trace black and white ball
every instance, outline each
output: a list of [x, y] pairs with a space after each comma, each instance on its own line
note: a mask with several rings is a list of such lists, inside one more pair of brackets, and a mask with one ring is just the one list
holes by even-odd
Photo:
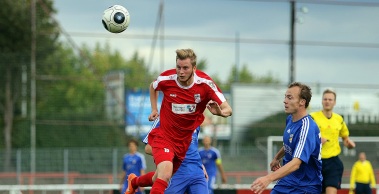
[[120, 5], [113, 5], [108, 8], [104, 11], [102, 21], [104, 28], [110, 32], [115, 33], [120, 33], [127, 29], [129, 25], [130, 21], [130, 15], [127, 9], [124, 7]]

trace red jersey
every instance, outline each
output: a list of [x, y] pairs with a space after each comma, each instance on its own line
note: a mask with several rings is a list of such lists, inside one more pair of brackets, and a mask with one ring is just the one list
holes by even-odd
[[203, 72], [198, 70], [194, 74], [194, 82], [189, 86], [182, 86], [177, 80], [177, 76], [176, 69], [170, 69], [160, 74], [158, 78], [153, 83], [153, 88], [157, 91], [162, 91], [164, 95], [160, 111], [161, 126], [160, 127], [163, 137], [164, 138], [169, 141], [174, 140], [173, 142], [186, 142], [191, 140], [192, 134], [195, 129], [203, 123], [204, 117], [203, 113], [207, 104], [211, 100], [216, 101], [219, 105], [226, 100], [221, 91], [209, 76]]

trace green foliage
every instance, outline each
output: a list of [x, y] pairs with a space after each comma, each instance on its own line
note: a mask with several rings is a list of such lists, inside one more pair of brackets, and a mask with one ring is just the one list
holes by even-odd
[[207, 68], [207, 60], [206, 59], [202, 59], [198, 61], [196, 66], [198, 67], [196, 68], [202, 71], [205, 71]]
[[[56, 65], [47, 72], [55, 78], [63, 78], [56, 80], [42, 81], [38, 84], [42, 91], [39, 91], [40, 98], [38, 105], [38, 120], [45, 120], [49, 123], [45, 123], [38, 125], [37, 142], [38, 147], [56, 147], [63, 146], [68, 147], [77, 146], [82, 147], [111, 146], [124, 145], [126, 138], [127, 138], [123, 130], [124, 127], [106, 120], [104, 116], [105, 109], [104, 105], [106, 88], [103, 82], [103, 77], [108, 73], [114, 71], [121, 71], [125, 72], [125, 86], [128, 88], [146, 88], [152, 79], [146, 66], [143, 59], [139, 58], [138, 53], [134, 54], [130, 60], [125, 60], [118, 51], [112, 52], [108, 44], [104, 45], [97, 44], [93, 50], [83, 45], [81, 49], [81, 56], [77, 56], [69, 47], [63, 47], [56, 51], [48, 60], [52, 63]], [[50, 123], [55, 121], [61, 124]]]
[[279, 79], [274, 77], [271, 73], [266, 74], [268, 75], [260, 76], [256, 75], [252, 73], [249, 69], [246, 64], [236, 73], [236, 70], [237, 72], [235, 65], [232, 66], [230, 73], [226, 82], [225, 83], [217, 82], [215, 83], [222, 83], [220, 84], [219, 84], [221, 89], [224, 90], [229, 91], [232, 83], [238, 82], [239, 83], [273, 83], [275, 84], [280, 83]]
[[[0, 51], [2, 54], [7, 53], [11, 54], [20, 53], [24, 53], [28, 52], [30, 48], [30, 44], [25, 44], [30, 42], [30, 13], [29, 9], [30, 5], [27, 3], [21, 1], [7, 0], [3, 0], [0, 7], [0, 24], [1, 28], [0, 39]], [[1, 63], [6, 61], [0, 60]], [[28, 47], [25, 46], [28, 45]]]

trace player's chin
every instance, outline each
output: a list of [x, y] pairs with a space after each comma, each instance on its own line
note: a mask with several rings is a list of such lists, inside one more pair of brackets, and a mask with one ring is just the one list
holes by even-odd
[[180, 76], [178, 77], [179, 81], [186, 81], [187, 79], [188, 78], [184, 76]]

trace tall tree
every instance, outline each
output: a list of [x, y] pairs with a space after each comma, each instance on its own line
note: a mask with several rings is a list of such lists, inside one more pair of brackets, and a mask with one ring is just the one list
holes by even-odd
[[27, 58], [30, 46], [24, 44], [30, 41], [30, 28], [26, 28], [25, 26], [30, 26], [30, 17], [26, 14], [29, 10], [27, 5], [19, 1], [4, 0], [0, 9], [0, 25], [2, 28], [0, 35], [0, 72], [2, 72], [0, 79], [0, 88], [2, 92], [0, 94], [0, 111], [3, 116], [3, 133], [5, 152], [4, 170], [8, 170], [10, 166], [10, 159], [12, 147], [11, 141], [11, 137], [13, 125], [15, 106], [16, 100], [19, 96], [20, 92], [20, 82], [21, 78], [20, 73], [22, 64], [25, 64], [25, 59]]
[[[0, 26], [2, 26], [0, 34], [0, 72], [4, 72], [0, 78], [0, 87], [1, 91], [6, 91], [0, 93], [0, 111], [3, 116], [3, 131], [4, 145], [0, 145], [5, 147], [4, 168], [5, 171], [10, 170], [10, 163], [12, 148], [12, 131], [15, 117], [20, 108], [15, 105], [20, 103], [22, 68], [27, 67], [30, 61], [31, 26], [30, 1], [25, 1], [3, 0], [0, 9]], [[50, 20], [49, 13], [43, 12], [39, 6], [37, 6], [37, 41], [38, 39], [37, 45], [41, 44], [42, 45], [37, 47], [37, 64], [42, 64], [48, 53], [53, 50], [54, 45], [57, 35], [55, 28], [55, 24]], [[41, 0], [37, 2], [43, 3], [52, 10], [52, 0]]]

